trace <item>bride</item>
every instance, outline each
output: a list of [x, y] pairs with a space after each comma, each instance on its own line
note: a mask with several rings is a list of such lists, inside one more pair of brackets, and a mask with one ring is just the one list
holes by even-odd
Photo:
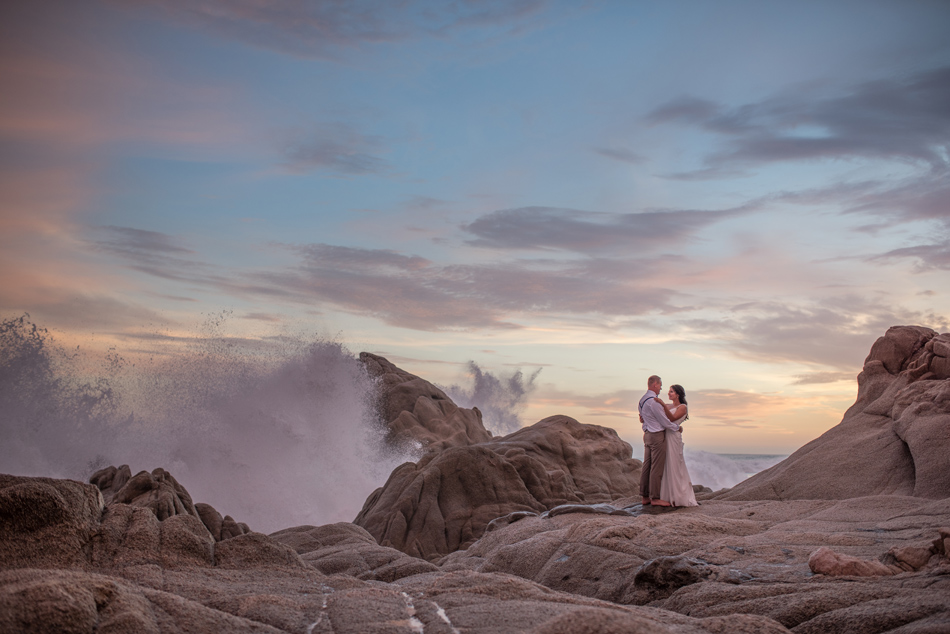
[[[682, 432], [666, 430], [666, 441], [667, 457], [661, 483], [661, 499], [669, 501], [673, 506], [698, 506], [685, 462], [683, 450]], [[681, 426], [688, 417], [688, 410], [684, 387], [673, 384], [667, 394], [673, 404], [664, 403], [658, 396], [655, 400], [662, 405], [669, 420]]]

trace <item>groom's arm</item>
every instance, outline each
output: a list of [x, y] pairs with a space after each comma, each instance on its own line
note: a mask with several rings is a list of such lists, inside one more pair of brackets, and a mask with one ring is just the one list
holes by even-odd
[[643, 410], [651, 415], [655, 421], [659, 422], [664, 429], [668, 429], [672, 431], [680, 431], [680, 427], [676, 424], [670, 421], [667, 416], [663, 405], [652, 399], [644, 404]]

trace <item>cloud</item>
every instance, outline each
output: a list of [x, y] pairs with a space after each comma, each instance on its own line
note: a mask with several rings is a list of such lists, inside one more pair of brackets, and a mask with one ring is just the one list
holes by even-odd
[[251, 312], [242, 316], [243, 319], [252, 320], [275, 323], [282, 321], [281, 316], [268, 313], [258, 312]]
[[881, 80], [860, 84], [844, 94], [831, 97], [816, 97], [798, 92], [779, 95], [763, 101], [732, 108], [697, 98], [685, 97], [661, 105], [646, 117], [651, 124], [679, 124], [698, 127], [725, 137], [723, 149], [706, 157], [707, 169], [713, 170], [749, 166], [765, 162], [855, 158], [885, 158], [928, 163], [935, 169], [946, 169], [948, 161], [945, 149], [950, 138], [950, 65], [904, 78]]
[[376, 270], [389, 269], [405, 271], [417, 271], [429, 267], [433, 262], [419, 256], [406, 256], [391, 250], [353, 248], [326, 244], [308, 244], [310, 245], [288, 247], [304, 257], [308, 267], [317, 269], [328, 268], [335, 268], [353, 270]]
[[362, 134], [343, 124], [323, 125], [308, 135], [301, 134], [299, 131], [289, 135], [292, 139], [284, 144], [283, 151], [284, 159], [282, 166], [290, 172], [300, 173], [323, 170], [343, 175], [354, 176], [383, 173], [391, 169], [386, 161], [374, 155], [383, 148], [382, 140], [378, 137]]
[[855, 377], [853, 373], [849, 372], [813, 372], [809, 373], [796, 375], [792, 385], [811, 385], [832, 383], [842, 381], [854, 381]]
[[108, 240], [98, 243], [105, 248], [133, 252], [137, 254], [145, 253], [174, 254], [193, 254], [193, 251], [175, 243], [174, 238], [163, 233], [127, 227], [107, 226], [104, 229], [115, 234], [116, 238], [112, 240]]
[[779, 394], [758, 393], [729, 389], [719, 389], [703, 390], [688, 391], [688, 398], [691, 415], [702, 419], [703, 424], [707, 426], [732, 427], [746, 429], [757, 429], [765, 426], [764, 421], [767, 417], [779, 411], [801, 407], [807, 403], [806, 399], [791, 397]]
[[646, 158], [641, 155], [626, 149], [600, 148], [594, 148], [593, 151], [598, 154], [607, 158], [632, 165], [637, 165], [646, 162]]
[[90, 242], [94, 250], [114, 256], [124, 260], [129, 268], [158, 277], [181, 281], [198, 281], [209, 268], [206, 264], [192, 257], [181, 257], [196, 255], [194, 251], [182, 245], [177, 238], [160, 232], [143, 230], [129, 227], [106, 226], [92, 229], [95, 233], [104, 234], [105, 239]]
[[30, 313], [38, 322], [57, 329], [85, 332], [94, 332], [101, 333], [134, 325], [140, 326], [151, 323], [168, 322], [169, 320], [156, 311], [134, 303], [121, 300], [104, 293], [90, 293], [68, 288], [44, 289], [42, 301], [31, 302]]
[[942, 331], [950, 324], [945, 317], [901, 308], [888, 303], [884, 299], [872, 301], [854, 294], [843, 293], [832, 298], [798, 304], [773, 301], [749, 302], [734, 307], [719, 319], [685, 319], [682, 323], [696, 333], [711, 336], [723, 350], [737, 357], [767, 363], [795, 362], [835, 369], [840, 372], [850, 372], [860, 367], [873, 342], [891, 326], [899, 324], [920, 324]]
[[647, 122], [653, 125], [667, 123], [685, 123], [709, 127], [720, 115], [722, 107], [713, 102], [689, 96], [684, 96], [672, 100], [658, 107], [646, 116]]
[[392, 325], [419, 330], [508, 329], [521, 327], [515, 321], [520, 314], [531, 320], [551, 314], [597, 315], [600, 324], [604, 315], [644, 315], [656, 312], [673, 313], [685, 310], [675, 302], [682, 297], [671, 290], [656, 287], [649, 279], [649, 271], [663, 262], [591, 260], [581, 262], [519, 261], [496, 264], [438, 265], [422, 257], [378, 249], [366, 249], [323, 244], [287, 245], [281, 247], [299, 258], [296, 265], [282, 268], [222, 271], [190, 258], [179, 258], [161, 251], [167, 247], [188, 250], [167, 236], [143, 236], [121, 232], [110, 240], [93, 243], [93, 248], [124, 260], [133, 269], [163, 279], [177, 280], [235, 296], [272, 300], [310, 306], [326, 304], [346, 312], [373, 317]]
[[516, 31], [531, 25], [548, 3], [542, 0], [489, 0], [478, 2], [376, 2], [369, 0], [323, 0], [308, 2], [281, 0], [262, 2], [255, 0], [236, 0], [226, 3], [210, 0], [138, 0], [137, 3], [115, 3], [126, 8], [133, 4], [153, 10], [173, 21], [262, 48], [302, 57], [337, 59], [342, 51], [371, 45], [423, 37], [439, 37], [461, 29], [504, 29]]
[[[303, 262], [295, 270], [274, 272], [262, 276], [272, 288], [285, 290], [301, 299], [327, 301], [352, 312], [374, 316], [394, 325], [425, 330], [464, 328], [516, 328], [510, 320], [517, 313], [560, 312], [606, 314], [640, 314], [658, 310], [677, 310], [670, 302], [675, 293], [630, 281], [619, 270], [608, 271], [610, 263], [592, 262], [569, 264], [542, 262], [518, 262], [495, 265], [435, 265], [422, 258], [396, 254], [390, 251], [336, 247], [329, 245], [309, 245], [292, 249], [303, 255]], [[590, 270], [599, 266], [607, 275], [593, 275]]]
[[542, 249], [570, 251], [595, 255], [605, 251], [628, 253], [653, 250], [659, 246], [683, 239], [718, 221], [754, 211], [755, 206], [742, 206], [731, 209], [714, 211], [696, 210], [657, 210], [638, 213], [614, 214], [547, 207], [529, 207], [501, 210], [484, 215], [461, 228], [474, 236], [468, 243], [474, 246], [502, 249], [537, 250]]
[[877, 181], [843, 182], [826, 187], [793, 192], [782, 192], [771, 197], [774, 201], [813, 206], [834, 204], [840, 207], [843, 214], [873, 218], [870, 223], [859, 227], [858, 231], [876, 234], [916, 222], [924, 229], [914, 238], [919, 244], [894, 249], [865, 257], [863, 261], [881, 264], [904, 259], [916, 260], [916, 272], [950, 269], [950, 167], [945, 170], [930, 169], [927, 173], [893, 182]]
[[[731, 389], [700, 389], [685, 385], [691, 414], [691, 421], [701, 421], [703, 425], [751, 429], [763, 427], [762, 422], [766, 416], [785, 409], [802, 406], [804, 399], [777, 394], [764, 394]], [[546, 385], [531, 398], [533, 406], [542, 410], [580, 409], [582, 418], [630, 419], [639, 430], [638, 403], [646, 388], [595, 394], [580, 394]]]
[[933, 270], [950, 270], [950, 238], [941, 243], [918, 245], [910, 247], [899, 248], [868, 258], [872, 262], [885, 262], [907, 258], [916, 260], [915, 269], [919, 272]]

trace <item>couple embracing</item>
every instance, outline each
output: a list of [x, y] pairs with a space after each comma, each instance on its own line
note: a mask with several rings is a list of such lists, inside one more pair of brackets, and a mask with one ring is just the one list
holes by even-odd
[[648, 390], [639, 403], [640, 418], [644, 434], [644, 456], [641, 474], [640, 489], [643, 505], [664, 506], [698, 506], [684, 459], [681, 423], [688, 418], [685, 390], [680, 385], [672, 385], [668, 394], [672, 404], [665, 403], [658, 397], [663, 384], [659, 376], [654, 375], [648, 378]]

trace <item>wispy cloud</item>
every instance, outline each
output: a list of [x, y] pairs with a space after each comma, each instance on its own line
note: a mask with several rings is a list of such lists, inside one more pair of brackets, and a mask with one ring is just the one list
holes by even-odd
[[601, 263], [514, 262], [495, 265], [437, 265], [417, 256], [407, 256], [384, 250], [347, 248], [328, 245], [308, 245], [291, 248], [303, 257], [296, 269], [253, 274], [274, 290], [283, 290], [301, 300], [329, 302], [345, 310], [376, 317], [390, 324], [421, 330], [516, 327], [512, 319], [520, 313], [544, 314], [559, 311], [584, 314], [622, 313], [627, 314], [678, 310], [672, 303], [676, 293], [631, 281], [615, 271], [612, 276], [591, 275], [591, 268]]
[[424, 1], [381, 3], [365, 0], [321, 0], [312, 2], [239, 0], [223, 4], [214, 0], [138, 0], [134, 3], [122, 2], [122, 6], [136, 5], [153, 9], [170, 20], [255, 46], [297, 56], [337, 60], [344, 50], [420, 37], [439, 37], [461, 29], [503, 29], [516, 31], [529, 25], [549, 4], [543, 0], [487, 0], [479, 2], [452, 2]]
[[950, 238], [946, 238], [943, 242], [934, 244], [925, 244], [895, 249], [869, 258], [870, 262], [885, 262], [902, 259], [912, 259], [917, 262], [916, 271], [943, 270], [950, 270]]
[[646, 162], [646, 158], [640, 154], [634, 152], [627, 149], [619, 148], [611, 148], [597, 147], [592, 150], [597, 154], [613, 160], [633, 165], [638, 165]]
[[880, 300], [870, 300], [854, 293], [845, 293], [829, 299], [781, 303], [777, 301], [749, 302], [733, 307], [723, 319], [687, 318], [682, 323], [697, 332], [712, 336], [723, 350], [737, 357], [762, 362], [796, 362], [847, 371], [860, 367], [865, 355], [876, 338], [894, 324], [924, 324], [939, 330], [948, 328], [950, 322], [943, 316], [905, 309]]
[[732, 108], [694, 97], [685, 97], [663, 104], [648, 115], [647, 121], [654, 124], [673, 123], [698, 127], [723, 136], [724, 148], [706, 157], [707, 170], [731, 169], [769, 162], [851, 158], [896, 159], [928, 163], [935, 169], [946, 170], [948, 160], [945, 149], [950, 138], [950, 67], [943, 67], [904, 78], [883, 79], [855, 86], [848, 93], [827, 97], [788, 92], [763, 101]]
[[385, 149], [381, 137], [362, 134], [344, 124], [327, 124], [307, 133], [297, 131], [287, 135], [290, 140], [284, 143], [282, 150], [284, 157], [282, 165], [287, 170], [298, 173], [313, 171], [326, 171], [342, 175], [355, 176], [381, 173], [391, 170], [387, 162], [376, 155]]
[[479, 217], [471, 223], [463, 226], [464, 231], [474, 236], [468, 243], [474, 246], [518, 250], [547, 249], [596, 254], [606, 251], [625, 252], [651, 251], [662, 245], [691, 236], [712, 224], [727, 218], [753, 212], [757, 207], [752, 205], [723, 210], [658, 210], [639, 213], [616, 214], [547, 207], [528, 207], [496, 211]]
[[855, 381], [854, 373], [850, 372], [834, 372], [820, 371], [797, 375], [791, 385], [810, 385], [834, 383], [841, 381]]
[[153, 276], [182, 281], [196, 280], [207, 273], [209, 266], [196, 257], [196, 253], [182, 244], [180, 239], [164, 233], [128, 227], [105, 226], [93, 230], [104, 238], [90, 243], [95, 251], [117, 257], [125, 262], [128, 267]]
[[780, 411], [802, 406], [807, 403], [802, 399], [779, 394], [767, 394], [728, 389], [701, 389], [688, 391], [689, 410], [705, 425], [723, 427], [732, 427], [746, 429], [755, 429], [763, 427], [765, 419]]
[[[751, 429], [761, 428], [765, 419], [781, 411], [809, 405], [806, 400], [781, 394], [763, 394], [734, 389], [703, 389], [699, 386], [683, 386], [686, 388], [692, 422], [700, 421], [705, 426]], [[532, 404], [535, 409], [554, 411], [565, 409], [579, 410], [579, 415], [596, 423], [599, 418], [630, 421], [630, 427], [636, 429], [640, 427], [637, 410], [639, 398], [645, 393], [646, 388], [595, 394], [580, 394], [546, 385], [532, 396]]]
[[814, 206], [836, 206], [846, 215], [868, 218], [868, 223], [858, 227], [857, 231], [874, 235], [888, 231], [900, 226], [917, 222], [918, 230], [913, 238], [918, 244], [890, 250], [864, 257], [864, 261], [881, 264], [907, 259], [915, 260], [917, 272], [950, 268], [950, 164], [946, 169], [928, 169], [926, 173], [891, 182], [882, 180], [836, 183], [828, 187], [791, 192], [782, 192], [771, 196], [772, 201]]

